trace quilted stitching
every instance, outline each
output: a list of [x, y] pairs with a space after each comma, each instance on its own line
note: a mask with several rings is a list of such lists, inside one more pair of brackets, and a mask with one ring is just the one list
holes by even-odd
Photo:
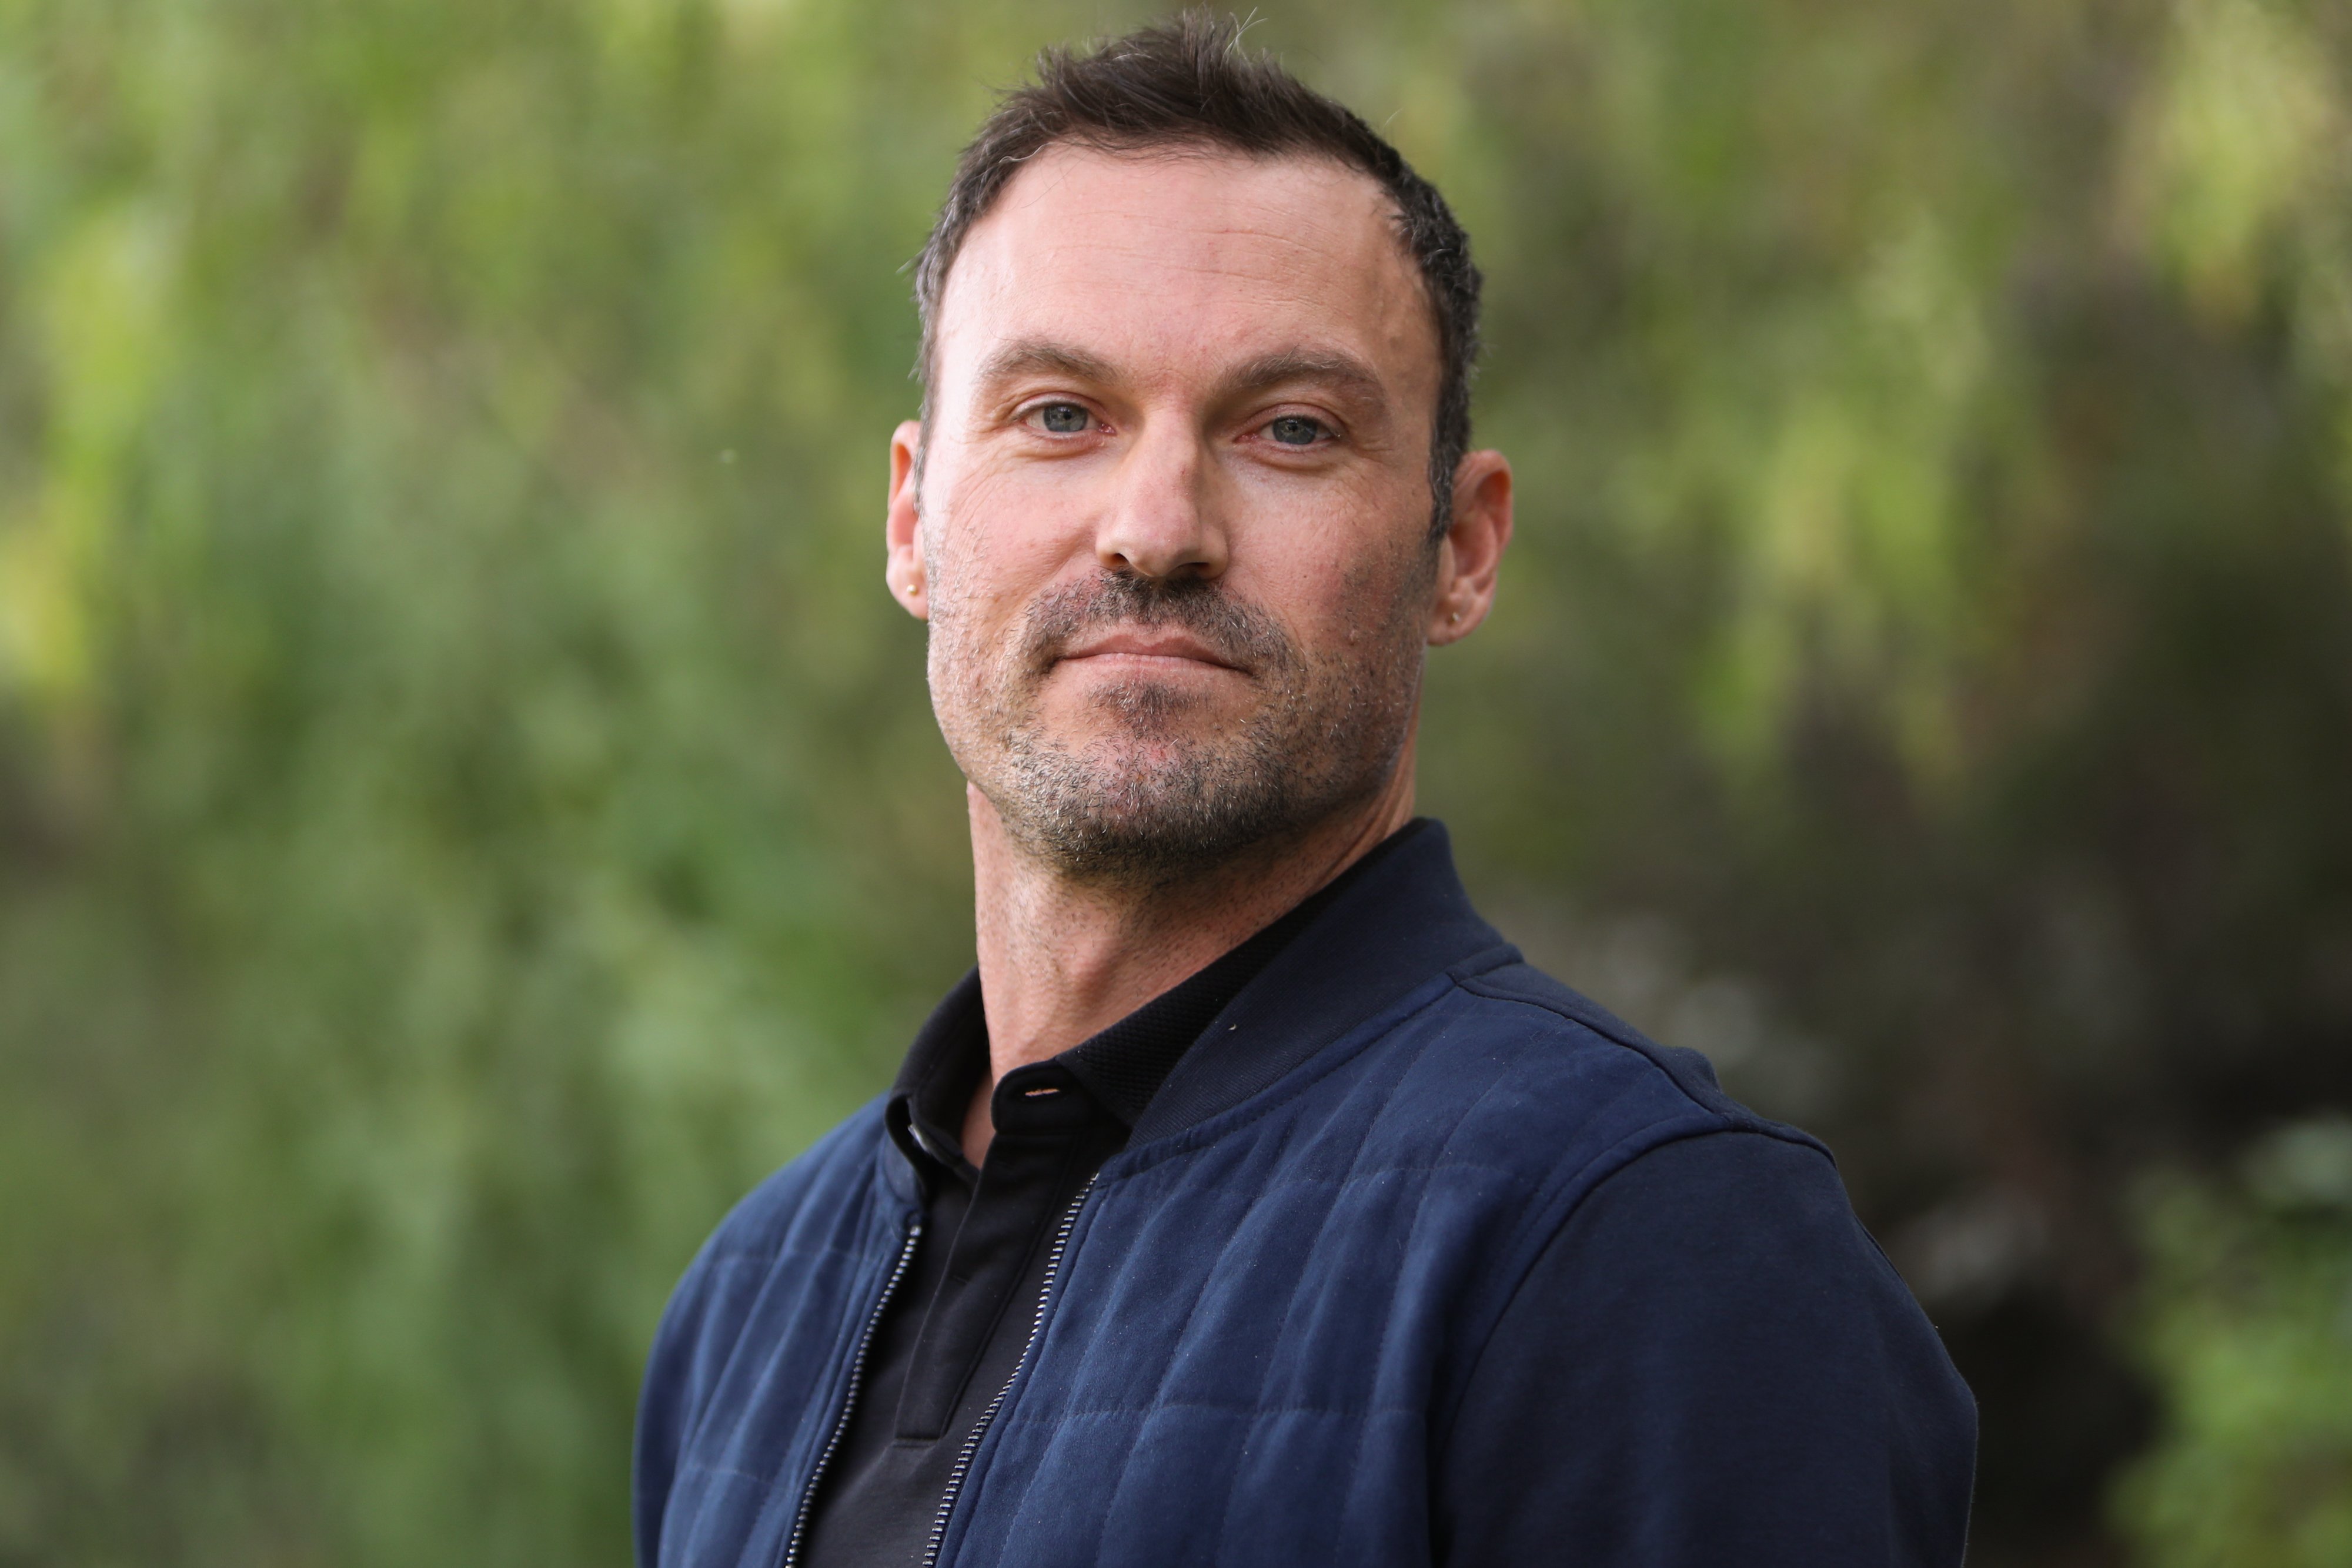
[[[1427, 1448], [1483, 1333], [1529, 1259], [1595, 1180], [1649, 1142], [1733, 1120], [1647, 1042], [1612, 1039], [1534, 988], [1489, 977], [1465, 985], [1443, 979], [1240, 1107], [1113, 1158], [1074, 1234], [1064, 1279], [1032, 1364], [980, 1448], [941, 1558], [962, 1568], [1076, 1568], [1102, 1562], [1377, 1567], [1428, 1561]], [[893, 1155], [872, 1107], [746, 1200], [695, 1266], [665, 1337], [693, 1344], [698, 1375], [664, 1537], [682, 1563], [769, 1565], [833, 1414], [845, 1351], [896, 1250], [895, 1209], [876, 1174]]]

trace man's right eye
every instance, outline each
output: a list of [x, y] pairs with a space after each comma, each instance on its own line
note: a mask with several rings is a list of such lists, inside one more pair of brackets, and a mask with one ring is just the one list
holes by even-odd
[[1034, 411], [1033, 415], [1045, 431], [1055, 434], [1082, 434], [1090, 429], [1093, 422], [1091, 413], [1080, 405], [1066, 402], [1055, 402], [1043, 405]]

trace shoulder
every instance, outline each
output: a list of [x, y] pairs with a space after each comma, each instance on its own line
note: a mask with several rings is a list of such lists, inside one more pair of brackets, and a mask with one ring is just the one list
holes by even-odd
[[1682, 1295], [1697, 1304], [1733, 1301], [1769, 1282], [1800, 1294], [1832, 1285], [1884, 1299], [1912, 1313], [1907, 1291], [1854, 1213], [1828, 1148], [1805, 1132], [1759, 1115], [1723, 1092], [1701, 1052], [1659, 1045], [1588, 998], [1520, 961], [1456, 977], [1423, 1021], [1420, 1054], [1474, 1086], [1448, 1138], [1475, 1147], [1528, 1146], [1544, 1197], [1529, 1205], [1512, 1284], [1539, 1276], [1538, 1294], [1574, 1274], [1590, 1276], [1570, 1296], [1589, 1306], [1628, 1292], [1650, 1303]]
[[1720, 1119], [1722, 1125], [1793, 1133], [1760, 1118], [1723, 1092], [1706, 1058], [1698, 1051], [1662, 1046], [1588, 998], [1515, 956], [1511, 962], [1456, 977], [1450, 1004], [1500, 1045], [1518, 1047], [1528, 1071], [1592, 1076], [1640, 1085], [1659, 1107], [1704, 1113]]
[[1835, 1284], [1908, 1302], [1908, 1293], [1854, 1213], [1831, 1158], [1815, 1142], [1762, 1124], [1699, 1134], [1653, 1147], [1596, 1185], [1549, 1239], [1540, 1269], [1554, 1283], [1570, 1277], [1584, 1278], [1575, 1295], [1590, 1302], [1622, 1289], [1700, 1301], [1751, 1299], [1755, 1289], [1769, 1284], [1801, 1296]]
[[1588, 1197], [1619, 1172], [1653, 1152], [1688, 1139], [1734, 1132], [1787, 1147], [1837, 1188], [1827, 1153], [1803, 1133], [1763, 1119], [1724, 1093], [1698, 1053], [1662, 1047], [1504, 948], [1501, 960], [1452, 972], [1332, 1045], [1314, 1067], [1223, 1121], [1204, 1124], [1166, 1152], [1211, 1144], [1255, 1119], [1283, 1164], [1323, 1179], [1403, 1179], [1451, 1215], [1451, 1232], [1477, 1231], [1481, 1301], [1505, 1296]]
[[1538, 1217], [1529, 1241], [1549, 1254], [1553, 1270], [1590, 1263], [1601, 1270], [1629, 1278], [1639, 1256], [1692, 1285], [1740, 1269], [1820, 1280], [1832, 1277], [1909, 1298], [1883, 1254], [1856, 1218], [1829, 1149], [1802, 1130], [1760, 1116], [1725, 1092], [1700, 1051], [1659, 1045], [1588, 998], [1522, 962], [1458, 978], [1450, 1004], [1464, 1028], [1498, 1061], [1502, 1115], [1527, 1121], [1544, 1138], [1583, 1155], [1576, 1179]]
[[1437, 1124], [1431, 1129], [1458, 1146], [1523, 1150], [1562, 1200], [1549, 1215], [1555, 1225], [1579, 1197], [1650, 1151], [1698, 1135], [1738, 1132], [1785, 1147], [1837, 1186], [1826, 1149], [1798, 1129], [1761, 1117], [1726, 1093], [1700, 1052], [1659, 1045], [1594, 1002], [1511, 955], [1504, 963], [1453, 975], [1453, 984], [1416, 1016], [1401, 1020], [1373, 1050], [1396, 1059], [1397, 1089]]

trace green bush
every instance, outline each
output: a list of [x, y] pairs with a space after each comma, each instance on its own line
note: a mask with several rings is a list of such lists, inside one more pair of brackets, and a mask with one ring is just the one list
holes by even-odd
[[2150, 1568], [2330, 1568], [2352, 1561], [2352, 1122], [2322, 1119], [2284, 1130], [2256, 1149], [2242, 1180], [2219, 1186], [2175, 1178], [2152, 1186], [2142, 1209], [2150, 1272], [2143, 1287], [2139, 1341], [2165, 1400], [2163, 1437], [2126, 1474], [2116, 1490], [2116, 1515]]

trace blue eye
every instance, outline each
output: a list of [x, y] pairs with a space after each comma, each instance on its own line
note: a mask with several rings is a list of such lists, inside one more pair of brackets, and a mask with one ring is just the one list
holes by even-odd
[[1267, 436], [1277, 444], [1297, 446], [1311, 445], [1325, 432], [1318, 423], [1306, 416], [1279, 416], [1264, 428]]
[[1093, 422], [1091, 414], [1082, 406], [1066, 402], [1056, 402], [1044, 405], [1034, 412], [1045, 430], [1055, 434], [1082, 434], [1090, 429]]

